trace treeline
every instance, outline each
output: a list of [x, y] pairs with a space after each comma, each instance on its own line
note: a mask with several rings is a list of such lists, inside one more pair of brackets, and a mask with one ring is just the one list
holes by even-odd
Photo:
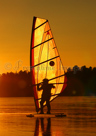
[[68, 80], [67, 82], [67, 86], [65, 90], [66, 91], [63, 91], [62, 95], [69, 96], [96, 96], [96, 68], [95, 66], [92, 70], [92, 67], [87, 68], [86, 66], [82, 66], [80, 69], [78, 66], [74, 66], [72, 70], [70, 67], [67, 71], [66, 75]]
[[[87, 66], [82, 66], [80, 69], [78, 66], [74, 66], [72, 69], [70, 68], [69, 67], [66, 73], [67, 81], [67, 86], [66, 88], [61, 95], [62, 96], [92, 96], [96, 95], [96, 68], [91, 69], [93, 68], [92, 67], [88, 68], [85, 67]], [[5, 73], [0, 76], [0, 97], [29, 97], [33, 96], [33, 93], [31, 81], [31, 73], [26, 71], [21, 71], [18, 73]]]
[[11, 73], [13, 72], [9, 73], [5, 74], [5, 73], [0, 76], [0, 97], [24, 97], [33, 96], [33, 94], [31, 82], [31, 73], [26, 71], [21, 71], [18, 73]]

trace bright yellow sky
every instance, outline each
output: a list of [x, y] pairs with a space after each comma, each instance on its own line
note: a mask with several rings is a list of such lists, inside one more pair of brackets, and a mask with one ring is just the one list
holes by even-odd
[[[35, 16], [43, 18], [48, 19], [51, 27], [60, 56], [64, 66], [67, 67], [72, 67], [75, 65], [81, 66], [84, 65], [88, 66], [96, 67], [96, 0], [42, 0], [0, 0], [0, 73], [13, 71], [15, 72], [24, 68], [25, 67], [29, 68], [30, 62], [30, 45], [32, 26], [33, 16]], [[18, 65], [19, 63], [19, 67], [18, 69]]]

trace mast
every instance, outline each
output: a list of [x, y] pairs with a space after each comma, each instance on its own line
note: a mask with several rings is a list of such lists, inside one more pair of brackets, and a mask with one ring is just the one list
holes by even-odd
[[[31, 82], [33, 86], [33, 81], [32, 81], [33, 79], [32, 78], [34, 78], [33, 72], [34, 73], [34, 69], [32, 68], [32, 63], [34, 63], [34, 58], [33, 57], [34, 57], [34, 52], [32, 52], [32, 46], [35, 47], [33, 46], [33, 41], [34, 41], [34, 28], [35, 28], [36, 17], [33, 17], [33, 24], [32, 24], [32, 33], [31, 33], [31, 45], [30, 45], [30, 72], [31, 72]], [[36, 112], [38, 113], [38, 109], [36, 104], [36, 101], [34, 96], [34, 101], [35, 101]], [[32, 90], [34, 90], [34, 87], [32, 86]], [[33, 91], [34, 94], [34, 91]], [[34, 95], [35, 96], [35, 95]]]

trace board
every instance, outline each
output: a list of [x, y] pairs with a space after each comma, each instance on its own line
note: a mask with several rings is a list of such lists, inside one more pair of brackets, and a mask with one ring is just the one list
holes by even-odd
[[32, 114], [26, 115], [26, 117], [30, 117], [43, 118], [50, 118], [61, 117], [65, 117], [67, 116], [63, 113], [55, 113], [53, 114]]

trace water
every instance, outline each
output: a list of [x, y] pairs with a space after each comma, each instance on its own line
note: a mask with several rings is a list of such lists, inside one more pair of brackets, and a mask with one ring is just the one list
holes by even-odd
[[[35, 110], [34, 101], [32, 97], [25, 97], [23, 98], [0, 98], [0, 136], [78, 136], [95, 136], [96, 134], [96, 98], [94, 97], [60, 97], [54, 100], [51, 104], [51, 108], [52, 108], [51, 112], [54, 113], [58, 112], [58, 113], [62, 112], [66, 114], [67, 116], [68, 117], [60, 118], [48, 118], [50, 119], [44, 118], [45, 119], [30, 118], [26, 117], [26, 114], [35, 113]], [[46, 108], [44, 110], [46, 113]]]

